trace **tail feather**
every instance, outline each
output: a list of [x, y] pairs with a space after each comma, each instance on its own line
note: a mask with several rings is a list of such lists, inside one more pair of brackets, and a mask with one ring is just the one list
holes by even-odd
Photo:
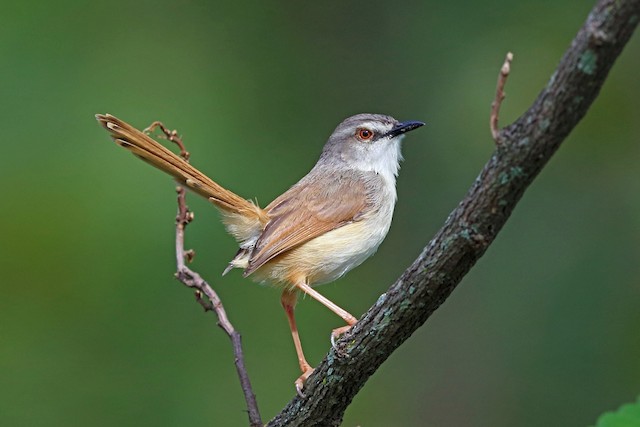
[[109, 114], [103, 115], [99, 114], [95, 117], [111, 135], [115, 142], [155, 167], [171, 175], [179, 182], [203, 197], [207, 198], [219, 208], [223, 214], [223, 219], [227, 226], [228, 231], [240, 241], [250, 240], [260, 232], [268, 220], [268, 215], [255, 204], [222, 187], [177, 155], [144, 133], [125, 122]]

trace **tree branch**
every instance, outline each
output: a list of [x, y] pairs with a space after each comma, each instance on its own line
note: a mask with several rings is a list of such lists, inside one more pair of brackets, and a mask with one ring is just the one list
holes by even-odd
[[184, 251], [184, 232], [186, 225], [192, 221], [193, 213], [186, 207], [186, 192], [184, 188], [178, 186], [178, 214], [176, 218], [176, 253], [177, 267], [176, 278], [186, 286], [194, 289], [197, 302], [207, 311], [214, 311], [218, 319], [218, 324], [231, 339], [235, 360], [236, 369], [247, 406], [250, 426], [255, 427], [262, 427], [263, 425], [259, 412], [257, 403], [244, 362], [244, 358], [241, 341], [241, 336], [230, 322], [220, 299], [217, 294], [207, 282], [197, 273], [186, 266], [186, 261], [191, 260], [194, 255], [193, 251]]
[[[177, 187], [178, 212], [176, 218], [176, 255], [177, 271], [175, 275], [178, 280], [186, 286], [195, 290], [195, 296], [198, 303], [207, 311], [213, 311], [219, 319], [217, 323], [231, 339], [235, 360], [236, 369], [244, 396], [248, 411], [250, 427], [259, 427], [263, 426], [257, 403], [244, 362], [244, 358], [241, 341], [241, 336], [229, 321], [226, 312], [218, 295], [213, 289], [200, 275], [189, 268], [186, 263], [191, 261], [195, 254], [192, 250], [184, 250], [184, 235], [186, 226], [193, 220], [194, 216], [186, 204], [186, 190], [182, 187]], [[176, 130], [170, 130], [157, 120], [142, 132], [151, 133], [156, 127], [162, 131], [162, 137], [178, 145], [181, 157], [188, 161], [190, 156]]]
[[415, 261], [350, 331], [342, 337], [307, 381], [304, 398], [296, 396], [267, 426], [339, 426], [346, 408], [367, 380], [396, 348], [404, 342], [439, 307], [494, 240], [524, 192], [570, 132], [585, 114], [597, 96], [613, 64], [632, 34], [640, 18], [640, 0], [602, 0], [597, 2], [546, 86], [529, 109], [512, 124], [498, 132], [495, 139], [500, 143], [464, 198]]

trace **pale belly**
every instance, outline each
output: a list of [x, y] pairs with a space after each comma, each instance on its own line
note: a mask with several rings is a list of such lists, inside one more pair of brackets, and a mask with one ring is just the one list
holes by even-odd
[[259, 281], [266, 281], [277, 285], [294, 286], [293, 282], [302, 280], [313, 286], [334, 281], [355, 267], [359, 265], [373, 254], [384, 239], [389, 229], [393, 212], [393, 203], [389, 203], [373, 216], [346, 225], [324, 234], [268, 262], [250, 276]]

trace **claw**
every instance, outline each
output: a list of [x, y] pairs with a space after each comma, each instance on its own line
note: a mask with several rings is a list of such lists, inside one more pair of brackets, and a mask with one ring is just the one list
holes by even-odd
[[306, 397], [302, 390], [306, 381], [310, 375], [314, 372], [314, 368], [311, 368], [309, 365], [306, 370], [304, 372], [295, 382], [295, 386], [297, 394], [302, 398]]
[[339, 356], [345, 356], [345, 353], [337, 347], [336, 343], [336, 339], [348, 331], [352, 326], [353, 325], [346, 325], [346, 326], [334, 329], [331, 334], [330, 340], [333, 348]]

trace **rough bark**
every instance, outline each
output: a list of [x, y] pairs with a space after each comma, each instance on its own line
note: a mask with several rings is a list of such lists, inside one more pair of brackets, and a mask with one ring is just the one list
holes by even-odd
[[599, 93], [610, 69], [635, 29], [640, 18], [640, 0], [601, 0], [596, 4], [545, 87], [532, 105], [523, 115], [497, 135], [496, 149], [465, 197], [450, 215], [443, 226], [415, 261], [363, 317], [337, 344], [337, 351], [333, 348], [306, 383], [304, 398], [296, 396], [267, 426], [332, 426], [340, 424], [347, 406], [369, 378], [396, 348], [402, 344], [444, 301], [496, 237], [524, 192], [570, 132], [577, 125]]

